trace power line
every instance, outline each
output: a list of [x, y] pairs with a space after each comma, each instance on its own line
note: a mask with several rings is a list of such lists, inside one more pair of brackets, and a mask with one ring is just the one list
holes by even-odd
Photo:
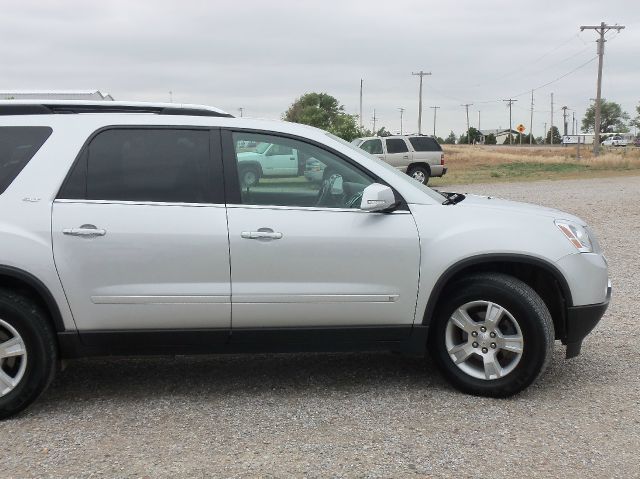
[[[583, 68], [592, 62], [597, 58], [597, 56], [592, 58], [586, 62], [582, 64], [561, 76], [551, 81], [532, 89], [536, 91], [550, 85], [555, 83], [560, 80]], [[512, 96], [518, 98], [519, 97], [528, 94], [532, 90], [530, 89], [526, 91]]]

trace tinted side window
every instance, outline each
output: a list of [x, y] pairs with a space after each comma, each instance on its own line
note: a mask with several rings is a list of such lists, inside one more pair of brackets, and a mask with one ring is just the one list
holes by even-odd
[[360, 146], [360, 148], [366, 151], [371, 154], [383, 154], [382, 143], [380, 139], [371, 139], [363, 142]]
[[404, 140], [400, 138], [386, 140], [387, 152], [391, 154], [392, 153], [399, 153], [408, 152], [408, 148]]
[[[240, 203], [247, 205], [268, 205], [298, 207], [346, 208], [359, 208], [363, 190], [373, 182], [372, 178], [342, 158], [328, 151], [305, 142], [269, 134], [234, 132], [232, 136], [235, 152], [235, 160], [240, 188]], [[268, 154], [274, 150], [284, 154], [272, 155]]]
[[104, 131], [95, 136], [76, 164], [59, 197], [68, 198], [99, 200], [144, 201], [194, 203], [211, 202], [212, 187], [209, 148], [209, 132], [201, 130], [161, 129], [115, 129]]
[[48, 127], [0, 127], [0, 195], [4, 192], [40, 148], [52, 133], [52, 129]]
[[428, 137], [410, 137], [409, 140], [415, 151], [442, 151], [442, 149], [435, 139]]

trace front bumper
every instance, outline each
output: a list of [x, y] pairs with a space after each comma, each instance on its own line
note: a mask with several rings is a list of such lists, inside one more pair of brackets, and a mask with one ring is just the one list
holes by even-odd
[[566, 321], [566, 338], [562, 340], [566, 347], [566, 358], [568, 359], [579, 355], [583, 339], [590, 333], [603, 316], [608, 307], [610, 301], [612, 290], [611, 285], [609, 284], [605, 301], [598, 304], [568, 307]]

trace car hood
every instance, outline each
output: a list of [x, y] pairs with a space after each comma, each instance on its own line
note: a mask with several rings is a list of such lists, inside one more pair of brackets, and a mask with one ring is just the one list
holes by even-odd
[[261, 158], [263, 155], [260, 154], [255, 152], [241, 152], [236, 155], [238, 160], [248, 160]]
[[518, 213], [530, 215], [543, 216], [555, 219], [561, 219], [570, 220], [586, 227], [586, 223], [583, 220], [576, 216], [557, 209], [551, 208], [528, 203], [518, 202], [489, 196], [471, 195], [466, 195], [465, 199], [455, 206], [499, 210], [507, 212]]

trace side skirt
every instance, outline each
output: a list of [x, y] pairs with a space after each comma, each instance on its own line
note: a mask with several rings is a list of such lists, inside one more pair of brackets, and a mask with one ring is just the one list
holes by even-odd
[[410, 354], [425, 354], [427, 327], [418, 325], [402, 326], [349, 327], [331, 328], [259, 328], [233, 329], [163, 330], [82, 331], [58, 333], [61, 358], [68, 359], [84, 357], [108, 356], [179, 355], [203, 354], [248, 353], [317, 352], [384, 351], [395, 351]]

